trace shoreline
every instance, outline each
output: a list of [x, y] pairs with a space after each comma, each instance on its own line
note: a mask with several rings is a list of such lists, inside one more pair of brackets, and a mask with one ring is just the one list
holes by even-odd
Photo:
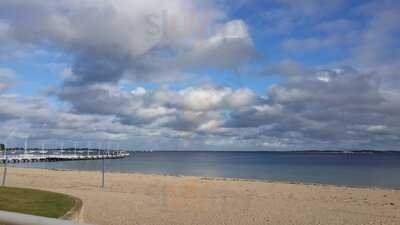
[[82, 199], [84, 207], [84, 222], [91, 224], [106, 225], [128, 224], [171, 225], [217, 225], [221, 224], [244, 225], [250, 224], [311, 225], [323, 224], [325, 225], [350, 224], [354, 225], [375, 224], [395, 225], [400, 224], [400, 190], [344, 187], [325, 185], [311, 185], [222, 178], [208, 178], [192, 176], [179, 176], [131, 173], [106, 173], [105, 188], [101, 188], [101, 174], [97, 171], [85, 171], [50, 169], [15, 168], [11, 166], [7, 178], [7, 186], [24, 187], [52, 191], [67, 194]]
[[[352, 188], [359, 189], [387, 190], [400, 191], [400, 187], [396, 188], [392, 187], [374, 186], [342, 185], [337, 184], [319, 183], [308, 182], [294, 181], [272, 180], [268, 179], [245, 178], [223, 177], [202, 176], [188, 175], [170, 174], [164, 173], [166, 174], [160, 173], [150, 173], [115, 171], [105, 171], [105, 174], [127, 174], [148, 175], [178, 177], [198, 178], [201, 179], [215, 181], [234, 181], [257, 182], [266, 183], [289, 184], [293, 184], [309, 186], [334, 187]], [[9, 167], [11, 168], [26, 169], [44, 170], [57, 171], [85, 172], [102, 173], [98, 170], [78, 170], [70, 169], [48, 168], [21, 167], [13, 166]]]

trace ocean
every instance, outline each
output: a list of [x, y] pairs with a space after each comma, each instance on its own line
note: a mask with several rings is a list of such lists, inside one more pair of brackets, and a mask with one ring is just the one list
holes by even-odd
[[[114, 160], [105, 160], [105, 169], [109, 172], [117, 172], [180, 175], [250, 179], [255, 179], [275, 181], [325, 184], [364, 187], [378, 187], [400, 189], [400, 153], [360, 153], [348, 154], [344, 153], [294, 152], [200, 152], [166, 151], [158, 151], [156, 152], [132, 152], [129, 158]], [[24, 167], [81, 170], [88, 170], [92, 171], [101, 170], [102, 161], [65, 161], [63, 162], [48, 162], [17, 164], [13, 166]]]

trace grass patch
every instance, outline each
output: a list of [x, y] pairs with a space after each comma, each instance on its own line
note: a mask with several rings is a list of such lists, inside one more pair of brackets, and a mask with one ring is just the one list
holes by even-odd
[[74, 205], [75, 201], [72, 197], [62, 194], [51, 192], [30, 189], [20, 188], [0, 187], [0, 210], [15, 212], [34, 215], [54, 218], [58, 218], [62, 216], [68, 212]]

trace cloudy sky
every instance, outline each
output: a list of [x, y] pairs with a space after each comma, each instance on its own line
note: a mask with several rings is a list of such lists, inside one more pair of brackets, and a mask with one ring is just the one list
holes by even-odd
[[313, 149], [400, 149], [400, 1], [380, 0], [259, 0], [58, 0], [1, 0], [0, 5], [0, 141], [12, 146], [20, 145], [27, 139], [32, 146], [72, 145], [75, 141], [81, 146], [107, 144], [133, 149], [176, 150], [290, 150]]

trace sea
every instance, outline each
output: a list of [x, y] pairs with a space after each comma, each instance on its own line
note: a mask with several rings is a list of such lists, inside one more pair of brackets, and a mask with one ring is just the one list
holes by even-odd
[[[394, 189], [400, 189], [400, 153], [392, 152], [371, 153], [367, 152], [357, 153], [335, 152], [257, 152], [180, 151], [156, 151], [152, 152], [131, 152], [130, 156], [124, 159], [104, 160], [105, 172], [138, 173], [210, 177], [233, 178], [263, 180], [295, 183], [322, 184], [362, 187], [376, 187]], [[15, 164], [14, 166], [21, 167], [74, 170], [102, 171], [102, 161], [72, 161], [31, 163]]]

